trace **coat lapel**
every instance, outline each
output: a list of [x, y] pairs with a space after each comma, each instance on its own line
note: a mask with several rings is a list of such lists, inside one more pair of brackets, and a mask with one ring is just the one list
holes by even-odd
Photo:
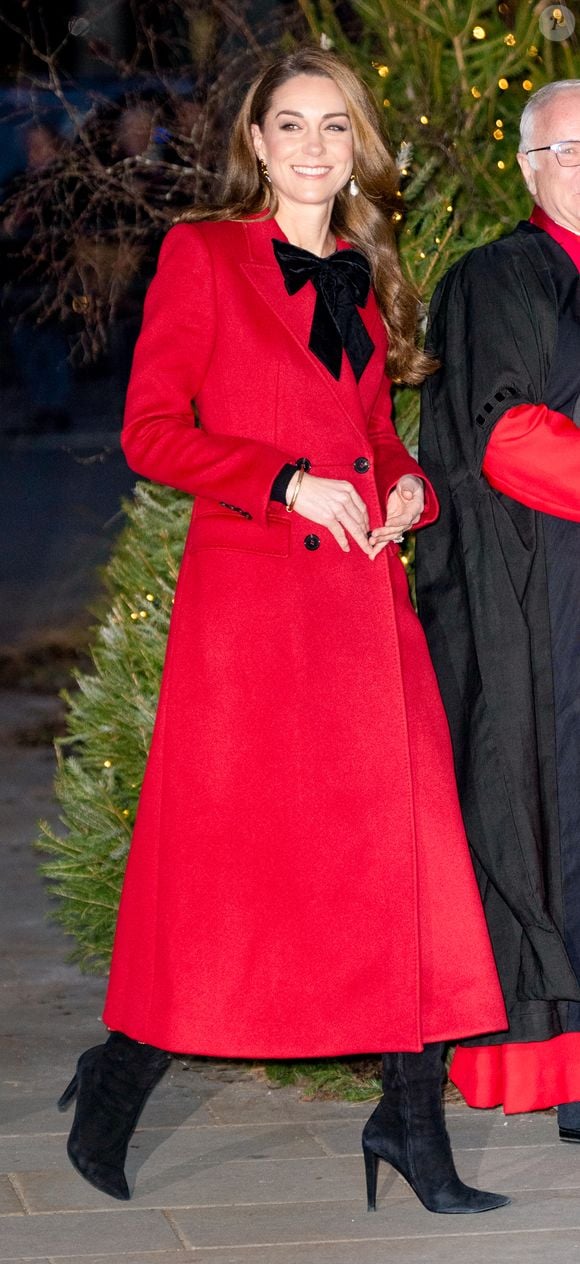
[[309, 283], [291, 297], [287, 292], [281, 270], [273, 254], [272, 239], [287, 240], [275, 220], [257, 219], [244, 225], [248, 250], [248, 262], [242, 265], [242, 269], [252, 285], [283, 325], [319, 377], [322, 385], [345, 414], [358, 433], [366, 433], [366, 413], [377, 393], [384, 367], [386, 348], [386, 332], [372, 291], [365, 309], [360, 309], [362, 318], [375, 346], [375, 351], [358, 384], [347, 360], [344, 357], [340, 380], [336, 381], [308, 347], [315, 302], [315, 288]]

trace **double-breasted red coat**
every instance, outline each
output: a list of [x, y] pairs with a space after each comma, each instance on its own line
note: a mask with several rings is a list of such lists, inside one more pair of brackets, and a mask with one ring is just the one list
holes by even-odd
[[[395, 544], [371, 562], [355, 544], [345, 555], [328, 532], [269, 499], [273, 481], [283, 465], [307, 457], [313, 474], [352, 480], [369, 507], [372, 527], [382, 523], [387, 492], [403, 474], [418, 471], [391, 424], [385, 331], [372, 293], [362, 315], [376, 348], [358, 386], [345, 355], [338, 383], [307, 348], [316, 294], [311, 283], [291, 298], [273, 253], [272, 238], [285, 238], [274, 219], [181, 225], [169, 231], [148, 296], [129, 389], [122, 444], [130, 464], [141, 475], [191, 492], [195, 502], [175, 599], [157, 717], [124, 884], [104, 1020], [133, 1038], [174, 1051], [242, 1057], [292, 1057], [419, 1049], [426, 1042], [503, 1028], [505, 1014], [456, 797], [448, 732], [424, 638], [409, 600], [406, 578]], [[436, 500], [429, 488], [424, 523], [436, 515]]]

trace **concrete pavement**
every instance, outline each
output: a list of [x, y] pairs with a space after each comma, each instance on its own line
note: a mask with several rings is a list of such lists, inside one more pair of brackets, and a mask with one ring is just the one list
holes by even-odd
[[558, 1142], [553, 1113], [505, 1119], [499, 1112], [476, 1113], [453, 1101], [447, 1112], [460, 1175], [485, 1187], [512, 1193], [513, 1205], [507, 1209], [475, 1217], [432, 1216], [421, 1207], [402, 1179], [383, 1166], [377, 1214], [366, 1214], [359, 1132], [370, 1107], [337, 1102], [303, 1101], [297, 1089], [273, 1088], [259, 1074], [226, 1064], [175, 1062], [146, 1107], [130, 1149], [126, 1173], [135, 1196], [127, 1205], [101, 1196], [73, 1172], [65, 1156], [65, 1138], [73, 1115], [58, 1115], [54, 1102], [72, 1074], [78, 1052], [103, 1038], [99, 1019], [104, 981], [87, 978], [65, 960], [71, 945], [46, 917], [47, 898], [37, 873], [38, 858], [31, 848], [39, 815], [57, 815], [51, 800], [53, 757], [50, 747], [32, 745], [35, 731], [45, 730], [56, 704], [50, 699], [15, 693], [0, 695], [0, 826], [2, 887], [0, 897], [0, 1262], [48, 1264], [268, 1264], [525, 1264], [570, 1264], [580, 1253], [580, 1148]]

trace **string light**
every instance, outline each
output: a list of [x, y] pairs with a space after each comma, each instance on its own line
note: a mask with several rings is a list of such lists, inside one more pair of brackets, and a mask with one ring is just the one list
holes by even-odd
[[386, 78], [389, 74], [389, 67], [383, 64], [376, 66], [376, 68], [378, 73], [381, 78]]
[[486, 32], [484, 28], [480, 25], [476, 25], [473, 29], [472, 34], [475, 39], [480, 41], [486, 39]]
[[124, 810], [123, 808], [122, 814], [124, 817], [128, 817], [130, 815], [129, 810], [130, 809], [125, 808]]
[[133, 611], [130, 616], [131, 620], [136, 621], [139, 617], [138, 613]]
[[535, 45], [531, 45], [527, 50], [530, 57], [535, 58], [538, 56], [538, 49]]
[[504, 38], [504, 43], [508, 46], [513, 48], [516, 44], [516, 38], [512, 33], [508, 33]]
[[501, 90], [507, 90], [509, 87], [509, 81], [505, 77], [501, 77], [498, 81], [498, 85]]
[[503, 128], [503, 120], [499, 118], [495, 119], [495, 124], [497, 128]]
[[153, 594], [147, 592], [146, 596], [146, 600], [149, 602], [154, 602], [155, 599]]
[[448, 204], [446, 208], [446, 209], [448, 213], [452, 213], [454, 208], [452, 204]]
[[383, 107], [387, 108], [389, 107], [391, 103], [389, 99], [384, 97], [383, 102]]
[[107, 768], [111, 768], [112, 766], [112, 761], [109, 759], [107, 759], [103, 761], [103, 767]]
[[420, 118], [420, 123], [424, 125], [426, 125], [429, 123], [429, 119], [427, 115], [422, 115]]
[[533, 87], [533, 83], [530, 79], [525, 79], [522, 83], [522, 87], [523, 87], [525, 91], [531, 91]]
[[401, 221], [403, 217], [401, 212], [399, 211], [394, 211], [391, 217], [393, 222], [399, 222]]
[[493, 133], [494, 139], [497, 141], [504, 139], [504, 133], [500, 128], [496, 128]]
[[477, 100], [481, 98], [481, 92], [475, 85], [470, 88], [472, 97]]
[[497, 162], [497, 167], [501, 170], [505, 170], [505, 163], [502, 159]]

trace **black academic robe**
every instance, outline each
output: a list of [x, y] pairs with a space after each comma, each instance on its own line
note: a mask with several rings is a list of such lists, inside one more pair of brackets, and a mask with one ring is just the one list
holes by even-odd
[[[558, 720], [553, 668], [554, 574], [554, 532], [561, 529], [563, 550], [571, 546], [565, 532], [580, 525], [550, 518], [492, 489], [480, 471], [486, 446], [495, 424], [507, 409], [521, 403], [545, 403], [573, 417], [575, 398], [563, 403], [553, 375], [559, 345], [578, 367], [577, 395], [580, 390], [580, 321], [574, 312], [579, 274], [560, 246], [537, 227], [523, 222], [508, 236], [469, 253], [452, 268], [437, 288], [431, 307], [427, 346], [443, 364], [423, 387], [419, 458], [441, 501], [440, 519], [417, 538], [417, 587], [418, 603], [450, 724], [462, 808], [509, 1016], [510, 1036], [482, 1034], [481, 1044], [544, 1040], [569, 1029], [569, 1011], [578, 1014], [579, 986], [565, 938], [565, 881], [558, 796], [557, 736]], [[580, 604], [580, 568], [564, 580], [577, 583]], [[580, 536], [575, 535], [575, 555], [580, 557]]]

